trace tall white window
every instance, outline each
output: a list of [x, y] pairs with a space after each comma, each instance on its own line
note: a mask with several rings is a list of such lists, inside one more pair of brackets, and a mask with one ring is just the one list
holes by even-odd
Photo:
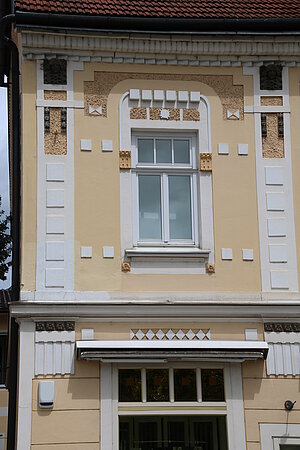
[[156, 245], [161, 246], [197, 246], [199, 242], [198, 229], [197, 169], [196, 148], [196, 138], [191, 135], [139, 134], [133, 136], [133, 164], [134, 216], [134, 244], [146, 246]]

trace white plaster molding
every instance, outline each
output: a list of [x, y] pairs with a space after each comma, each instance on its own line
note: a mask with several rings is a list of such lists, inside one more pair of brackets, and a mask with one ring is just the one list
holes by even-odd
[[80, 254], [81, 258], [92, 258], [92, 247], [90, 246], [82, 246], [80, 250]]
[[34, 323], [31, 321], [21, 321], [19, 328], [19, 368], [18, 375], [19, 373], [18, 382], [18, 409], [17, 414], [18, 418], [17, 425], [17, 434], [16, 438], [17, 444], [17, 450], [30, 450], [31, 444], [31, 418], [32, 410], [31, 412], [32, 394], [32, 381], [34, 377]]
[[67, 108], [84, 109], [84, 102], [82, 101], [68, 100], [49, 100], [37, 99], [36, 102], [36, 106], [39, 107], [44, 107], [63, 108]]
[[[275, 289], [280, 290], [288, 289], [292, 292], [298, 292], [298, 279], [295, 236], [293, 195], [291, 155], [290, 123], [289, 104], [289, 90], [288, 69], [284, 66], [282, 74], [283, 83], [282, 90], [272, 92], [273, 95], [282, 95], [284, 111], [284, 158], [263, 158], [262, 151], [261, 124], [261, 112], [274, 111], [260, 106], [261, 96], [270, 95], [270, 91], [260, 91], [259, 68], [244, 68], [244, 75], [253, 76], [254, 94], [254, 103], [252, 111], [254, 115], [257, 189], [259, 232], [262, 292], [270, 292]], [[282, 263], [270, 259], [269, 250], [269, 244], [286, 245], [287, 261]], [[284, 204], [282, 204], [282, 198], [276, 197], [276, 186], [281, 186], [284, 193]]]
[[[286, 37], [282, 39], [278, 38], [275, 45], [269, 39], [256, 37], [252, 38], [246, 42], [236, 37], [234, 41], [216, 37], [210, 38], [205, 37], [196, 39], [193, 35], [190, 39], [165, 35], [156, 40], [148, 36], [144, 38], [126, 35], [126, 40], [122, 34], [112, 37], [105, 35], [99, 36], [73, 35], [49, 33], [45, 34], [40, 32], [22, 31], [22, 43], [23, 55], [28, 58], [42, 59], [48, 55], [63, 57], [76, 58], [83, 61], [112, 62], [120, 63], [201, 65], [224, 66], [232, 65], [239, 66], [243, 64], [250, 66], [261, 63], [270, 58], [291, 65], [298, 65], [300, 61], [300, 41], [294, 36], [290, 38]], [[130, 44], [130, 54], [128, 54], [128, 40]]]
[[219, 143], [218, 146], [218, 154], [228, 155], [229, 153], [229, 144], [225, 143]]
[[242, 249], [242, 257], [244, 261], [253, 261], [254, 257], [254, 253], [253, 249]]
[[232, 252], [232, 248], [222, 248], [221, 250], [221, 254], [222, 260], [232, 260], [233, 255]]
[[292, 424], [285, 420], [285, 423], [273, 423], [269, 424], [263, 423], [259, 424], [260, 429], [261, 441], [261, 450], [280, 450], [280, 444], [284, 445], [291, 445], [291, 448], [293, 448], [293, 444], [296, 444], [296, 449], [299, 445], [300, 441], [300, 424]]

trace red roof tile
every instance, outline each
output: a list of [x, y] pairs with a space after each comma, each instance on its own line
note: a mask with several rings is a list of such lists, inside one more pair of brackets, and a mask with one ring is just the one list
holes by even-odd
[[300, 18], [300, 0], [185, 0], [15, 0], [16, 11], [42, 12], [55, 13], [89, 15], [126, 17], [191, 18], [199, 18], [222, 19], [226, 18], [237, 19], [249, 19], [254, 18], [258, 19], [277, 18]]

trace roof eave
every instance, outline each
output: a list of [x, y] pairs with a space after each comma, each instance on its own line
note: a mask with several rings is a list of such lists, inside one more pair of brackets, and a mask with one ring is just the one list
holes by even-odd
[[291, 34], [300, 33], [300, 18], [280, 18], [260, 19], [254, 18], [240, 19], [224, 18], [220, 19], [202, 18], [159, 18], [105, 16], [65, 14], [55, 14], [44, 12], [38, 12], [16, 11], [16, 25], [19, 27], [28, 27], [32, 28], [80, 31], [101, 31], [114, 32], [149, 33], [203, 34], [219, 33], [242, 34]]

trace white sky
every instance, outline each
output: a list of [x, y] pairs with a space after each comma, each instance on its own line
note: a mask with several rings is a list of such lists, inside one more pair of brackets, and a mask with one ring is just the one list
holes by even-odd
[[[7, 108], [6, 93], [6, 89], [0, 87], [0, 194], [2, 198], [2, 208], [0, 208], [5, 210], [8, 215], [9, 211], [9, 183], [8, 174], [9, 176], [8, 167], [8, 152], [7, 121]], [[0, 281], [0, 289], [10, 287], [10, 275], [5, 282]]]

